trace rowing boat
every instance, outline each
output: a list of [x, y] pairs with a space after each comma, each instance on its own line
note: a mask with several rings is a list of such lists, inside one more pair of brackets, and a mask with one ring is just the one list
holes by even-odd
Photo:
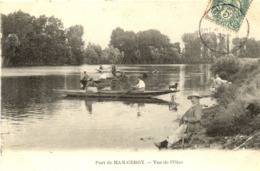
[[126, 93], [126, 91], [118, 91], [114, 90], [93, 92], [92, 91], [78, 90], [59, 89], [55, 89], [54, 92], [57, 92], [69, 97], [89, 97], [108, 98], [151, 98], [157, 96], [172, 93], [180, 91], [178, 90], [166, 90], [148, 91], [142, 91], [144, 92], [138, 91], [130, 91]]
[[[100, 73], [104, 72], [109, 73], [107, 72], [111, 72], [111, 70], [103, 69], [95, 69], [96, 71]], [[120, 73], [120, 71], [118, 69], [116, 72]]]
[[[117, 98], [113, 97], [109, 98], [91, 97], [86, 97], [85, 99], [81, 98], [81, 99], [92, 102], [109, 102], [113, 101], [117, 102], [121, 102], [125, 104], [132, 104], [136, 103], [140, 104], [144, 103], [155, 104], [162, 104], [166, 105], [171, 104], [171, 102], [166, 100], [155, 98], [139, 98], [141, 99], [135, 98]], [[75, 97], [67, 97], [66, 95], [66, 99], [75, 99]]]

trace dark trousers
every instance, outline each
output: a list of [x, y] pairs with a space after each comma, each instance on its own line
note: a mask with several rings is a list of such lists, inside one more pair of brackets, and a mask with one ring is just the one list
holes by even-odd
[[82, 85], [81, 89], [85, 89], [87, 82], [86, 80], [80, 80], [80, 81]]

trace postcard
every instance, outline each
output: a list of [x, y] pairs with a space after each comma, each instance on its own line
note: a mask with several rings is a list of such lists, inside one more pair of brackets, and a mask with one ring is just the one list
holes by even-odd
[[146, 0], [142, 1], [128, 0], [99, 0], [95, 1], [59, 0], [24, 0], [20, 1], [2, 0], [0, 4], [1, 18], [1, 139], [1, 171], [54, 171], [147, 170], [198, 170], [202, 171], [217, 170], [259, 170], [260, 144], [260, 19], [259, 15], [260, 7], [260, 0]]

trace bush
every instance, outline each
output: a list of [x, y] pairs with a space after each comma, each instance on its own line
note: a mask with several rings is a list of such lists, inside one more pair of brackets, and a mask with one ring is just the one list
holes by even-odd
[[[217, 117], [214, 118], [211, 122], [207, 124], [207, 128], [206, 132], [208, 136], [230, 136], [238, 134], [245, 134], [249, 135], [260, 129], [260, 117], [253, 117], [246, 112], [245, 107], [250, 103], [256, 104], [256, 107], [260, 108], [260, 66], [256, 63], [250, 63], [238, 64], [241, 66], [239, 71], [228, 76], [235, 81], [229, 86], [223, 86], [219, 87], [214, 95], [218, 102], [220, 107], [216, 108], [216, 110], [212, 113], [218, 113]], [[220, 68], [226, 68], [219, 65], [220, 63], [214, 65], [213, 69]], [[239, 85], [238, 83], [244, 83]]]
[[227, 86], [225, 85], [221, 85], [221, 86], [217, 88], [216, 92], [214, 93], [213, 97], [216, 98], [217, 101], [219, 105], [226, 107], [228, 106], [230, 102], [234, 101], [234, 98], [235, 100], [238, 94], [237, 93], [237, 87], [234, 85]]
[[[211, 70], [213, 73], [214, 74], [219, 74], [219, 75], [222, 79], [225, 79], [230, 80], [231, 77], [239, 71], [240, 67], [240, 63], [238, 59], [236, 57], [232, 56], [228, 56], [228, 57], [225, 56], [220, 58], [212, 65]], [[227, 78], [222, 78], [223, 77], [225, 77]], [[222, 77], [220, 76], [222, 75]]]
[[[253, 73], [253, 72], [258, 70], [259, 68], [259, 63], [253, 62], [255, 63], [251, 62], [247, 62], [243, 64], [242, 64], [240, 68], [242, 68], [237, 73], [232, 76], [231, 75], [230, 81], [234, 81], [238, 84], [241, 84], [245, 82], [246, 80], [247, 82], [247, 78], [249, 78], [249, 75]], [[260, 73], [260, 70], [259, 71]]]

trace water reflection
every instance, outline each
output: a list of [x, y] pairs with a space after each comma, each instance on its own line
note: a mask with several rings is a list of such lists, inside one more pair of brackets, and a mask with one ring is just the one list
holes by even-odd
[[90, 100], [85, 99], [85, 102], [86, 108], [90, 115], [91, 113], [92, 115], [92, 109], [93, 111], [92, 107], [93, 101], [88, 101]]
[[[93, 148], [146, 148], [153, 145], [149, 140], [140, 142], [140, 137], [151, 137], [151, 139], [155, 139], [166, 136], [165, 133], [172, 120], [186, 111], [188, 102], [187, 95], [194, 91], [204, 94], [209, 94], [210, 91], [207, 83], [210, 79], [209, 65], [159, 65], [155, 67], [151, 66], [117, 66], [128, 75], [133, 77], [142, 77], [144, 72], [148, 75], [144, 80], [147, 90], [168, 90], [168, 86], [178, 82], [180, 93], [163, 95], [155, 99], [117, 99], [113, 98], [109, 99], [89, 98], [78, 99], [72, 98], [66, 98], [54, 93], [53, 89], [80, 89], [80, 84], [79, 80], [81, 71], [86, 70], [92, 78], [97, 79], [100, 75], [94, 70], [100, 66], [87, 65], [78, 67], [59, 67], [55, 68], [47, 67], [41, 67], [39, 71], [35, 68], [27, 69], [19, 68], [19, 76], [15, 76], [15, 72], [8, 69], [3, 69], [1, 92], [2, 96], [1, 103], [1, 115], [3, 126], [4, 145], [13, 148]], [[132, 84], [135, 84], [133, 80], [129, 79], [120, 84], [112, 85], [112, 89], [128, 90]], [[211, 100], [202, 98], [201, 103], [210, 106]], [[151, 72], [154, 67], [158, 72]], [[32, 74], [38, 71], [39, 75]]]

